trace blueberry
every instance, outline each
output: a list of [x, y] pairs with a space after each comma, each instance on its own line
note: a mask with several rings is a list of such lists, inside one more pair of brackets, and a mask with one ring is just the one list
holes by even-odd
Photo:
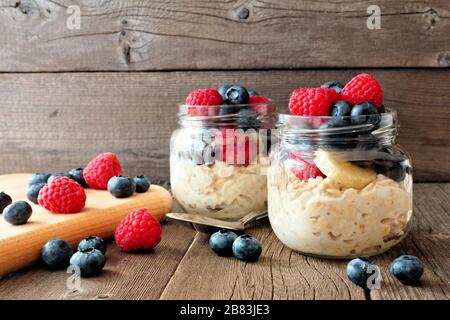
[[7, 194], [3, 192], [1, 192], [0, 195], [0, 214], [3, 213], [4, 209], [12, 203], [12, 198]]
[[232, 86], [234, 85], [232, 84], [225, 84], [221, 86], [218, 90], [219, 93], [222, 97], [224, 101], [225, 99], [227, 90]]
[[81, 277], [92, 277], [100, 274], [105, 264], [106, 260], [102, 252], [96, 249], [92, 248], [88, 248], [81, 251], [77, 251], [70, 259], [70, 265], [79, 268], [81, 273]]
[[34, 173], [29, 177], [28, 182], [29, 186], [30, 186], [37, 183], [47, 183], [47, 181], [51, 175], [52, 174], [46, 173]]
[[139, 175], [139, 176], [134, 177], [134, 181], [136, 186], [136, 192], [139, 193], [143, 193], [147, 192], [150, 187], [151, 184], [149, 179], [147, 176], [143, 175]]
[[27, 202], [23, 201], [18, 201], [11, 204], [4, 209], [3, 214], [5, 220], [9, 223], [13, 225], [19, 225], [27, 223], [28, 219], [31, 217], [32, 213], [32, 208]]
[[38, 199], [39, 191], [47, 184], [43, 183], [38, 183], [31, 185], [28, 190], [26, 195], [27, 195], [28, 200], [36, 204], [38, 204]]
[[203, 141], [199, 140], [195, 140], [191, 145], [188, 153], [190, 159], [194, 164], [199, 165], [205, 164], [208, 165], [212, 165], [215, 161], [216, 153], [216, 149], [212, 144], [208, 144]]
[[375, 273], [374, 269], [372, 273], [369, 268], [372, 266], [372, 262], [370, 260], [363, 258], [357, 258], [350, 261], [347, 265], [347, 277], [354, 283], [359, 286], [363, 288], [367, 288], [368, 281], [371, 276]]
[[248, 235], [241, 235], [233, 242], [232, 249], [233, 255], [237, 258], [244, 261], [256, 261], [262, 252], [262, 248], [260, 243], [257, 239], [252, 236]]
[[329, 81], [331, 82], [326, 82], [321, 85], [321, 87], [328, 88], [335, 90], [336, 92], [341, 93], [341, 92], [344, 87], [340, 82], [336, 81]]
[[410, 173], [410, 168], [406, 161], [398, 161], [386, 159], [374, 159], [373, 161], [377, 174], [381, 174], [395, 181], [399, 182], [403, 181], [407, 173]]
[[350, 116], [352, 107], [349, 103], [343, 100], [339, 100], [333, 104], [330, 108], [330, 112], [329, 115], [335, 117], [339, 117]]
[[345, 127], [350, 125], [350, 123], [346, 120], [345, 119], [338, 117], [340, 118], [335, 118], [331, 119], [327, 122], [320, 125], [320, 129], [327, 129]]
[[369, 124], [378, 125], [380, 121], [380, 116], [376, 107], [372, 104], [368, 102], [364, 102], [359, 104], [354, 105], [351, 111], [351, 123], [355, 125], [365, 124]]
[[[231, 106], [227, 105], [224, 105], [220, 106], [218, 114], [220, 116], [230, 115], [238, 113], [240, 109], [239, 107]], [[231, 117], [229, 121], [233, 121], [233, 119]], [[224, 119], [224, 122], [226, 122], [226, 119]]]
[[259, 94], [253, 89], [249, 89], [248, 92], [249, 96], [259, 96]]
[[47, 183], [49, 183], [53, 181], [56, 177], [66, 177], [71, 179], [75, 181], [76, 181], [75, 177], [71, 174], [67, 172], [59, 172], [51, 174], [47, 181]]
[[79, 168], [75, 168], [69, 171], [69, 174], [72, 175], [72, 179], [76, 181], [78, 183], [84, 188], [87, 188], [88, 186], [88, 185], [84, 178], [83, 174], [84, 168], [80, 167]]
[[59, 238], [55, 238], [48, 241], [42, 248], [41, 252], [41, 256], [43, 261], [49, 268], [54, 269], [61, 269], [65, 268], [69, 266], [69, 262], [73, 252], [72, 248], [69, 243]]
[[251, 109], [248, 109], [244, 108], [239, 111], [237, 115], [237, 121], [240, 129], [241, 128], [251, 128], [258, 129], [260, 125], [260, 121], [258, 119], [259, 113]]
[[133, 179], [127, 176], [115, 176], [111, 178], [110, 178], [108, 182], [107, 187], [108, 190], [114, 197], [119, 198], [123, 198], [130, 197], [135, 192], [136, 188], [136, 187], [135, 183]]
[[106, 252], [107, 248], [106, 244], [103, 239], [97, 236], [90, 236], [80, 241], [77, 248], [79, 252], [80, 251], [81, 251], [92, 248], [101, 251], [104, 255]]
[[421, 261], [417, 257], [410, 255], [402, 255], [394, 260], [391, 265], [391, 272], [399, 281], [405, 285], [413, 285], [418, 283], [423, 273], [423, 265]]
[[238, 85], [231, 85], [227, 90], [224, 97], [224, 102], [227, 104], [237, 105], [248, 104], [249, 99], [249, 95], [247, 91], [244, 86]]
[[227, 256], [232, 254], [232, 247], [233, 243], [237, 237], [236, 233], [233, 232], [225, 229], [216, 232], [212, 234], [209, 240], [209, 245], [212, 250], [219, 255], [223, 256]]
[[386, 112], [386, 109], [384, 105], [382, 105], [382, 106], [378, 108], [378, 113], [381, 113], [379, 114], [384, 113]]

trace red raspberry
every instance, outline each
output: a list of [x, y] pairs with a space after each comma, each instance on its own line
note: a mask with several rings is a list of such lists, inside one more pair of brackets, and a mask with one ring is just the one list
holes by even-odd
[[185, 104], [188, 106], [187, 111], [189, 115], [196, 116], [210, 116], [216, 114], [218, 108], [204, 107], [205, 106], [217, 106], [221, 105], [223, 101], [222, 97], [218, 91], [210, 88], [201, 89], [191, 92], [186, 99]]
[[249, 165], [256, 157], [258, 150], [258, 145], [253, 135], [244, 133], [240, 130], [232, 129], [222, 129], [216, 134], [217, 149], [218, 151], [217, 158], [231, 165]]
[[347, 83], [342, 90], [341, 95], [342, 95], [342, 99], [354, 104], [365, 102], [370, 102], [379, 108], [383, 103], [383, 91], [378, 81], [370, 74], [363, 73], [356, 76]]
[[292, 151], [289, 153], [289, 157], [294, 160], [295, 160], [295, 164], [291, 168], [291, 172], [299, 179], [303, 181], [308, 181], [309, 178], [315, 178], [319, 176], [322, 177], [326, 177], [314, 163], [306, 161], [299, 153]]
[[115, 232], [115, 241], [120, 250], [127, 252], [128, 251], [133, 251], [149, 249], [153, 249], [160, 242], [162, 230], [158, 220], [156, 220], [146, 208], [139, 208], [129, 214], [119, 224]]
[[340, 96], [335, 90], [327, 88], [301, 88], [293, 91], [290, 97], [289, 104], [289, 110], [292, 115], [307, 116], [329, 116], [329, 107], [333, 104], [338, 100], [339, 100]]
[[93, 188], [98, 189], [102, 189], [106, 190], [108, 181], [111, 177], [116, 176], [122, 175], [122, 171], [121, 166], [118, 160], [116, 155], [112, 153], [104, 153], [99, 155], [88, 163], [83, 172], [83, 176], [88, 185]]
[[58, 176], [40, 190], [38, 197], [38, 203], [50, 212], [57, 213], [76, 213], [81, 211], [85, 207], [86, 195], [82, 186], [73, 180], [69, 178], [61, 176]]
[[250, 108], [259, 113], [260, 114], [267, 114], [268, 112], [272, 112], [271, 107], [272, 109], [272, 104], [269, 99], [263, 96], [250, 96], [249, 98], [249, 102]]

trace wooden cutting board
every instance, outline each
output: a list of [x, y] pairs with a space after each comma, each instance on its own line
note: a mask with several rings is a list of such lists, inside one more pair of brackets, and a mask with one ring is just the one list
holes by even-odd
[[114, 198], [108, 191], [103, 190], [85, 189], [87, 197], [86, 206], [82, 212], [74, 214], [53, 214], [43, 208], [28, 201], [26, 194], [28, 187], [27, 180], [31, 174], [13, 174], [9, 175], [0, 175], [0, 192], [4, 191], [13, 198], [13, 202], [19, 200], [25, 200], [33, 207], [32, 215], [27, 224], [15, 226], [8, 224], [0, 214], [0, 277], [34, 263], [40, 259], [40, 251], [43, 245], [51, 238], [60, 238], [69, 242], [75, 250], [80, 240], [90, 235], [96, 235], [106, 239], [111, 239], [118, 224], [126, 215], [137, 208], [147, 207], [158, 220], [162, 220], [172, 207], [172, 197], [167, 190], [159, 186], [154, 185], [145, 193], [135, 194], [131, 197], [123, 199]]

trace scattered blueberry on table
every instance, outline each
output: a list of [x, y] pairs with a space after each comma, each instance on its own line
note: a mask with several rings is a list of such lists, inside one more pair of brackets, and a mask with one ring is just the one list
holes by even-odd
[[257, 260], [262, 252], [262, 248], [260, 242], [254, 237], [250, 235], [241, 235], [234, 241], [232, 247], [233, 255], [237, 258], [244, 261], [252, 262]]
[[236, 239], [238, 237], [237, 234], [229, 230], [223, 229], [212, 234], [209, 240], [209, 245], [212, 250], [219, 255], [224, 256], [228, 256], [232, 254], [232, 247], [233, 243]]
[[359, 286], [363, 288], [367, 288], [368, 281], [370, 277], [374, 274], [375, 270], [371, 271], [370, 268], [373, 265], [371, 261], [368, 259], [360, 257], [352, 260], [348, 263], [347, 268], [347, 277], [354, 283]]
[[81, 277], [91, 277], [99, 275], [105, 265], [106, 260], [102, 252], [96, 249], [92, 248], [88, 248], [77, 252], [70, 258], [70, 266], [77, 267], [79, 268], [81, 273]]
[[80, 251], [81, 251], [92, 248], [101, 251], [104, 255], [106, 252], [107, 248], [106, 244], [103, 239], [97, 236], [90, 236], [80, 241], [77, 248], [79, 252]]
[[38, 204], [38, 197], [40, 190], [47, 184], [45, 183], [36, 183], [32, 185], [31, 185], [28, 190], [26, 195], [27, 195], [28, 200], [36, 204]]
[[83, 188], [88, 188], [88, 185], [83, 176], [84, 168], [82, 167], [78, 167], [80, 168], [75, 168], [69, 171], [68, 173], [71, 175], [72, 175], [73, 179], [81, 185], [82, 185]]
[[114, 197], [119, 198], [123, 198], [130, 197], [136, 190], [136, 185], [133, 179], [127, 176], [113, 176], [108, 182], [107, 186], [108, 190]]
[[50, 268], [55, 270], [57, 269], [61, 269], [65, 268], [69, 266], [70, 259], [73, 254], [73, 250], [69, 243], [64, 240], [58, 238], [54, 238], [49, 240], [43, 247], [41, 251], [41, 256], [44, 263]]
[[402, 255], [394, 260], [391, 265], [391, 272], [399, 281], [405, 285], [411, 285], [418, 284], [423, 273], [423, 264], [417, 257], [410, 255]]
[[28, 182], [29, 186], [39, 183], [47, 183], [48, 179], [50, 178], [51, 174], [47, 173], [34, 173], [29, 177]]
[[12, 199], [9, 195], [4, 192], [1, 192], [0, 195], [0, 214], [3, 213], [4, 209], [12, 203]]
[[147, 192], [150, 187], [151, 183], [148, 177], [144, 175], [139, 175], [133, 178], [136, 186], [136, 192], [139, 193], [143, 193]]

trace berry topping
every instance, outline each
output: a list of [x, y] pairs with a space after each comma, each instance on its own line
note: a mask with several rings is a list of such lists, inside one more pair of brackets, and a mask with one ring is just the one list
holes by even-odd
[[219, 231], [212, 234], [209, 240], [209, 246], [213, 251], [219, 255], [224, 256], [228, 256], [232, 254], [232, 247], [233, 243], [237, 237], [236, 233], [233, 232], [225, 229], [223, 229]]
[[217, 159], [232, 165], [249, 165], [256, 158], [257, 152], [257, 143], [254, 137], [250, 134], [245, 134], [242, 130], [226, 129], [218, 132], [215, 140], [217, 144]]
[[96, 249], [90, 248], [86, 249], [77, 252], [71, 257], [70, 261], [70, 265], [76, 267], [80, 268], [81, 277], [92, 277], [100, 274], [105, 264], [106, 260], [104, 256], [101, 251]]
[[215, 115], [216, 111], [216, 108], [203, 107], [206, 106], [216, 106], [221, 105], [223, 101], [222, 97], [218, 91], [210, 88], [201, 89], [191, 92], [186, 99], [185, 103], [188, 107], [187, 111], [189, 115], [196, 116], [206, 116]]
[[329, 116], [338, 117], [350, 116], [352, 107], [349, 103], [343, 100], [337, 100], [330, 108]]
[[244, 87], [240, 85], [232, 85], [226, 90], [223, 101], [227, 104], [237, 105], [248, 104], [249, 100], [249, 95], [245, 87]]
[[320, 129], [329, 129], [334, 128], [345, 127], [350, 125], [349, 121], [346, 120], [341, 118], [332, 118], [327, 122], [320, 125]]
[[290, 97], [289, 104], [289, 110], [293, 115], [304, 116], [328, 116], [330, 107], [332, 105], [339, 99], [339, 94], [334, 90], [327, 88], [302, 88], [293, 91]]
[[83, 174], [84, 168], [80, 167], [79, 168], [75, 168], [69, 171], [69, 174], [72, 175], [72, 179], [74, 180], [82, 186], [82, 187], [87, 188], [88, 186], [83, 176]]
[[129, 177], [125, 176], [113, 176], [108, 182], [108, 190], [114, 197], [119, 198], [123, 198], [130, 197], [135, 191], [136, 190], [136, 186], [133, 179]]
[[260, 125], [260, 121], [258, 119], [259, 113], [255, 111], [252, 109], [248, 109], [244, 108], [239, 111], [237, 115], [237, 120], [239, 128], [247, 129], [249, 128], [258, 129]]
[[383, 103], [383, 91], [378, 81], [370, 74], [363, 73], [356, 76], [348, 82], [342, 90], [341, 94], [343, 99], [353, 104], [358, 104], [366, 101], [370, 102], [376, 106], [376, 107], [380, 107]]
[[410, 255], [402, 255], [394, 260], [391, 265], [391, 272], [399, 281], [405, 285], [413, 285], [419, 283], [421, 277], [423, 273], [423, 265], [421, 261], [417, 257]]
[[12, 198], [7, 194], [3, 192], [1, 192], [0, 195], [0, 215], [3, 212], [6, 207], [12, 203]]
[[257, 239], [252, 236], [248, 235], [242, 235], [237, 237], [232, 246], [232, 251], [234, 256], [240, 260], [247, 261], [251, 262], [256, 261], [262, 252], [262, 248], [260, 243]]
[[153, 249], [160, 242], [162, 230], [158, 220], [156, 220], [146, 208], [140, 208], [131, 213], [121, 221], [115, 232], [115, 241], [120, 250], [127, 252], [128, 251], [133, 251]]
[[38, 197], [40, 190], [47, 184], [43, 183], [38, 183], [31, 185], [28, 190], [26, 195], [27, 195], [28, 200], [36, 204], [38, 204]]
[[43, 261], [49, 268], [54, 269], [63, 269], [69, 266], [70, 259], [73, 253], [72, 248], [69, 243], [61, 239], [56, 238], [48, 241], [42, 248], [41, 253], [41, 257]]
[[249, 98], [250, 97], [255, 96], [259, 96], [259, 94], [253, 89], [248, 89]]
[[11, 204], [4, 209], [3, 214], [4, 219], [9, 223], [13, 225], [19, 225], [27, 223], [32, 214], [32, 209], [30, 205], [26, 202], [24, 201], [18, 201]]
[[329, 88], [335, 90], [339, 95], [344, 87], [340, 82], [336, 81], [329, 81], [331, 82], [326, 82], [321, 85], [321, 87], [325, 88]]
[[260, 114], [266, 114], [271, 111], [270, 108], [271, 103], [269, 99], [263, 96], [259, 96], [255, 95], [257, 96], [250, 96], [249, 100], [250, 108], [252, 109]]
[[370, 124], [377, 125], [380, 121], [380, 116], [376, 107], [372, 104], [368, 102], [364, 102], [359, 104], [354, 105], [351, 111], [351, 123], [355, 125], [364, 124]]
[[29, 186], [30, 186], [37, 183], [47, 183], [48, 178], [52, 175], [48, 173], [34, 173], [29, 177], [28, 182]]
[[372, 275], [376, 272], [371, 261], [367, 259], [363, 258], [357, 258], [350, 261], [347, 265], [347, 277], [354, 283], [359, 286], [363, 288], [367, 288], [369, 279]]
[[227, 90], [232, 86], [234, 85], [232, 84], [225, 84], [221, 86], [218, 90], [218, 91], [221, 96], [224, 101], [225, 99]]
[[133, 178], [136, 186], [136, 192], [139, 193], [143, 193], [147, 192], [150, 187], [151, 183], [148, 177], [144, 175], [140, 175]]
[[108, 152], [99, 155], [90, 162], [85, 168], [83, 172], [83, 176], [88, 185], [93, 188], [106, 190], [109, 179], [115, 176], [120, 176], [122, 172], [121, 166], [118, 160], [116, 155]]
[[104, 254], [106, 253], [107, 248], [106, 244], [103, 239], [97, 236], [90, 236], [80, 241], [77, 248], [79, 252], [88, 249], [96, 249], [100, 251]]
[[57, 177], [52, 181], [44, 186], [39, 193], [38, 200], [39, 204], [49, 211], [55, 213], [76, 213], [81, 211], [85, 207], [86, 195], [84, 190], [81, 185], [66, 177]]
[[302, 157], [300, 152], [292, 151], [289, 154], [289, 158], [295, 161], [291, 168], [291, 172], [299, 179], [303, 181], [308, 181], [309, 178], [324, 177], [325, 176], [316, 165], [312, 162], [308, 162]]

